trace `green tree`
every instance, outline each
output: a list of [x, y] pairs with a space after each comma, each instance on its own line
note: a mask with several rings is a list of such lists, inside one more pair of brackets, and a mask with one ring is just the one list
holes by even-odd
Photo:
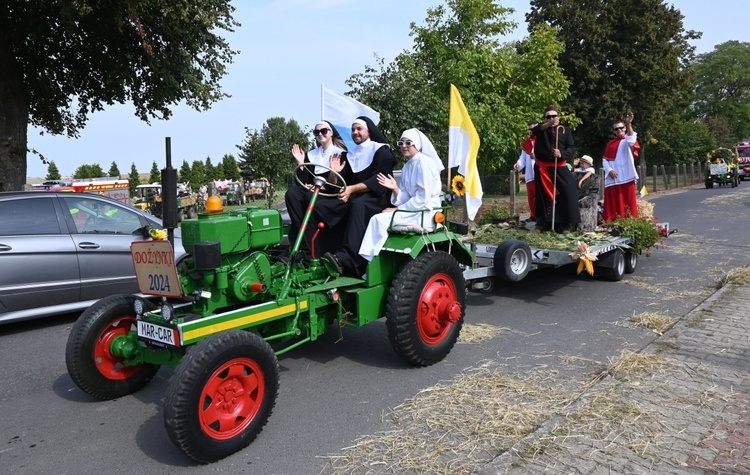
[[671, 165], [687, 163], [694, 163], [705, 160], [706, 154], [716, 148], [716, 140], [710, 129], [706, 123], [698, 120], [681, 118], [678, 114], [674, 113], [665, 116], [666, 121], [664, 126], [657, 125], [652, 131], [652, 137], [649, 141], [649, 165]]
[[49, 2], [29, 2], [25, 0], [4, 0], [0, 19], [0, 119], [0, 190], [21, 190], [26, 178], [27, 132], [29, 123], [53, 134], [65, 134], [74, 138], [85, 125], [90, 113], [102, 110], [109, 104], [132, 101], [136, 116], [147, 122], [152, 118], [168, 118], [174, 105], [183, 102], [198, 110], [204, 110], [226, 95], [221, 92], [220, 82], [235, 53], [221, 36], [222, 30], [230, 32], [238, 25], [231, 17], [234, 9], [229, 0], [202, 0], [191, 2], [165, 2], [161, 0], [114, 0], [107, 2], [64, 0]]
[[729, 41], [716, 46], [712, 52], [699, 55], [693, 65], [695, 73], [695, 89], [692, 104], [692, 108], [700, 118], [705, 119], [712, 117], [725, 119], [732, 126], [733, 138], [730, 142], [737, 142], [750, 136], [750, 42]]
[[101, 167], [97, 162], [93, 164], [84, 164], [79, 166], [74, 173], [73, 178], [80, 179], [100, 178], [105, 176], [103, 171]]
[[214, 167], [214, 174], [218, 180], [226, 180], [224, 169], [222, 162], [218, 162]]
[[111, 177], [115, 177], [119, 178], [121, 174], [117, 165], [115, 161], [113, 161], [108, 172], [108, 176]]
[[207, 183], [207, 181], [204, 163], [201, 161], [197, 160], [193, 161], [191, 169], [191, 180], [192, 178], [191, 187], [193, 190], [197, 190], [200, 186]]
[[[251, 169], [256, 173], [268, 179], [272, 184], [285, 183], [291, 175], [296, 163], [289, 151], [294, 144], [308, 143], [308, 136], [294, 119], [287, 120], [282, 117], [274, 117], [268, 119], [260, 130], [251, 130], [246, 128], [246, 137], [244, 143], [238, 146], [241, 170]], [[269, 208], [274, 196], [269, 196]]]
[[216, 169], [214, 165], [213, 165], [210, 157], [209, 155], [206, 159], [205, 164], [205, 172], [206, 180], [209, 181], [220, 179], [220, 178], [216, 176]]
[[648, 144], [649, 132], [669, 114], [675, 104], [687, 97], [691, 88], [691, 75], [687, 66], [694, 57], [694, 48], [687, 41], [700, 38], [700, 33], [683, 30], [683, 15], [675, 8], [659, 0], [621, 0], [617, 2], [606, 0], [531, 0], [531, 10], [526, 16], [530, 31], [542, 23], [557, 27], [566, 50], [559, 60], [565, 74], [571, 81], [570, 96], [562, 102], [562, 111], [575, 113], [583, 122], [575, 131], [578, 154], [588, 153], [600, 157], [610, 136], [612, 122], [623, 118], [627, 111], [632, 110], [635, 114], [634, 124], [643, 144]]
[[562, 100], [568, 93], [568, 83], [557, 64], [557, 57], [563, 50], [552, 28], [540, 26], [526, 39], [514, 44], [500, 42], [498, 38], [511, 32], [517, 25], [505, 18], [514, 10], [501, 7], [491, 0], [447, 0], [444, 4], [427, 10], [426, 26], [410, 25], [415, 44], [412, 52], [402, 52], [389, 66], [380, 61], [380, 69], [366, 68], [365, 73], [352, 76], [346, 83], [352, 88], [352, 95], [381, 112], [381, 127], [391, 143], [395, 143], [402, 131], [412, 127], [420, 128], [433, 142], [443, 159], [447, 159], [447, 137], [450, 85], [457, 87], [481, 138], [478, 162], [481, 170], [487, 172], [510, 166], [522, 141], [528, 135], [527, 122], [538, 117], [549, 102]]
[[47, 180], [60, 180], [61, 176], [57, 167], [54, 161], [50, 161], [48, 167], [47, 174], [45, 178]]
[[192, 171], [188, 162], [183, 160], [183, 162], [179, 171], [179, 175], [178, 182], [187, 182], [192, 184], [193, 179], [192, 178]]
[[234, 181], [241, 181], [241, 176], [239, 167], [235, 158], [232, 154], [225, 154], [222, 160], [222, 166], [225, 178]]
[[161, 183], [161, 172], [157, 165], [156, 161], [153, 161], [152, 166], [150, 171], [149, 182], [150, 184], [157, 183]]
[[136, 188], [141, 184], [140, 179], [139, 173], [136, 167], [135, 163], [132, 163], [130, 173], [128, 178], [129, 184], [130, 195], [131, 197], [135, 196]]

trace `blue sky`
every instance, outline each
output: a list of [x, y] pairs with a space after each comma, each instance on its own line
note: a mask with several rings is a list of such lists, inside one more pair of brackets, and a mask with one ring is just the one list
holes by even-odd
[[[171, 137], [173, 166], [178, 169], [184, 160], [190, 163], [210, 157], [214, 165], [226, 154], [238, 155], [237, 145], [243, 144], [246, 134], [245, 128], [260, 129], [269, 117], [294, 118], [304, 127], [312, 127], [321, 115], [321, 84], [342, 94], [348, 91], [344, 81], [354, 74], [363, 72], [366, 65], [376, 65], [375, 54], [389, 62], [400, 52], [413, 46], [409, 26], [411, 22], [423, 25], [427, 9], [440, 4], [440, 0], [381, 0], [374, 2], [341, 0], [235, 0], [235, 19], [243, 25], [235, 32], [226, 36], [232, 48], [240, 51], [222, 83], [223, 90], [232, 96], [216, 104], [209, 111], [199, 112], [184, 106], [176, 107], [170, 121], [153, 121], [148, 125], [135, 118], [132, 104], [118, 105], [90, 116], [88, 124], [77, 139], [45, 134], [34, 128], [29, 129], [29, 146], [54, 161], [63, 176], [72, 174], [79, 165], [99, 163], [106, 172], [114, 160], [122, 173], [128, 173], [133, 162], [141, 173], [148, 172], [155, 160], [160, 169], [165, 165], [165, 137]], [[703, 32], [703, 38], [695, 43], [698, 53], [710, 52], [718, 44], [731, 40], [749, 41], [744, 23], [750, 11], [748, 0], [723, 0], [710, 9], [704, 0], [678, 0], [671, 3], [684, 14], [684, 28]], [[509, 18], [520, 25], [504, 41], [517, 40], [527, 35], [524, 17], [529, 8], [529, 0], [501, 0], [499, 4], [516, 10]], [[48, 168], [34, 154], [29, 154], [27, 176], [44, 177]]]

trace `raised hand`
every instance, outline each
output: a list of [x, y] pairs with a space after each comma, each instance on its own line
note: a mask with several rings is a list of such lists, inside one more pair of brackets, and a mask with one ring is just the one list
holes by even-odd
[[390, 175], [385, 175], [379, 172], [376, 177], [380, 185], [381, 185], [388, 189], [393, 190], [399, 189], [396, 180]]
[[336, 153], [331, 156], [330, 161], [330, 168], [339, 173], [343, 170], [346, 162], [341, 159], [340, 153]]
[[304, 161], [304, 153], [297, 143], [292, 146], [291, 152], [298, 164], [302, 164]]

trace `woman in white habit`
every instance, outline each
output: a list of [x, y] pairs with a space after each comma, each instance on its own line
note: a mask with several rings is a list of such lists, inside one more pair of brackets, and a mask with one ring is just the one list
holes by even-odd
[[[377, 179], [382, 186], [391, 190], [391, 203], [395, 205], [370, 218], [359, 252], [362, 257], [370, 261], [379, 253], [388, 236], [388, 230], [391, 225], [413, 225], [433, 228], [433, 218], [441, 205], [441, 184], [440, 173], [444, 167], [430, 140], [419, 129], [413, 128], [403, 132], [397, 144], [407, 161], [403, 168], [400, 187], [391, 175], [378, 174]], [[397, 210], [411, 210], [430, 209], [423, 213], [393, 213]]]

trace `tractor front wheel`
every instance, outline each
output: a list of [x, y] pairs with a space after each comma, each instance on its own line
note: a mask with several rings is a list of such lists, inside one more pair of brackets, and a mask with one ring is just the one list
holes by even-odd
[[454, 257], [442, 251], [424, 253], [416, 259], [405, 264], [392, 283], [389, 293], [386, 312], [386, 323], [390, 342], [396, 353], [410, 363], [419, 366], [428, 366], [440, 361], [451, 351], [457, 340], [462, 326], [465, 310], [466, 288], [464, 277], [458, 263]]
[[111, 400], [138, 391], [146, 385], [157, 373], [160, 365], [146, 364], [125, 367], [124, 360], [111, 354], [111, 344], [117, 337], [126, 335], [136, 329], [136, 319], [133, 309], [135, 295], [124, 294], [103, 298], [84, 311], [74, 325], [69, 335], [66, 348], [66, 364], [69, 375], [75, 384], [86, 393], [100, 400]]
[[278, 362], [270, 345], [257, 335], [246, 331], [227, 331], [212, 335], [196, 344], [182, 360], [171, 380], [164, 403], [164, 421], [169, 437], [178, 448], [189, 457], [201, 463], [210, 463], [221, 459], [248, 446], [263, 429], [274, 407], [278, 391], [279, 375]]

